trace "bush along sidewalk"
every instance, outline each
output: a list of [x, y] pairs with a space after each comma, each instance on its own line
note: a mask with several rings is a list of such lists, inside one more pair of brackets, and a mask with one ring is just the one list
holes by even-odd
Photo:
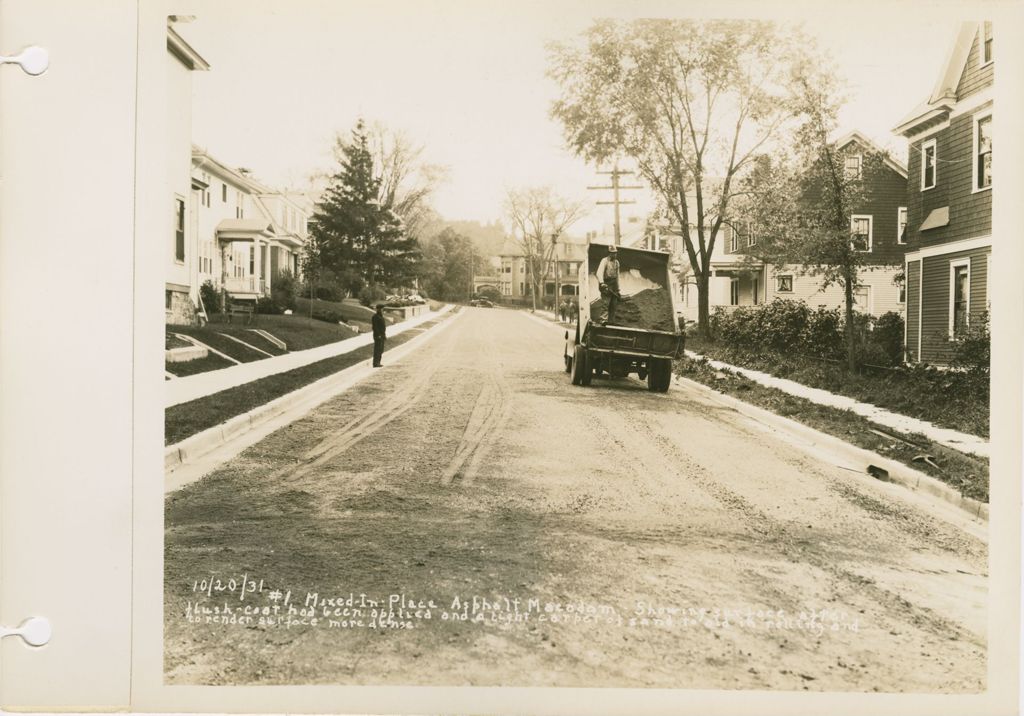
[[[256, 408], [275, 399], [372, 357], [372, 343], [337, 356], [238, 386], [201, 398], [169, 407], [165, 411], [165, 446], [172, 445], [196, 434]], [[416, 329], [406, 331], [388, 339], [387, 348], [391, 349], [412, 339], [441, 322], [455, 315], [457, 309], [444, 316], [423, 323]]]
[[729, 314], [719, 309], [711, 319], [714, 340], [709, 341], [697, 335], [687, 336], [687, 348], [704, 356], [866, 402], [891, 411], [984, 438], [989, 435], [989, 372], [986, 351], [978, 350], [976, 337], [954, 343], [954, 370], [942, 370], [926, 365], [902, 365], [903, 320], [892, 312], [876, 318], [858, 313], [856, 320], [859, 371], [850, 374], [843, 363], [843, 322], [838, 309], [811, 309], [801, 302], [778, 299], [760, 307], [739, 307]]
[[757, 383], [730, 371], [713, 369], [706, 361], [684, 358], [676, 364], [676, 374], [703, 384], [713, 389], [804, 424], [857, 446], [897, 461], [940, 480], [958, 490], [962, 495], [987, 503], [989, 490], [989, 464], [987, 460], [967, 455], [934, 443], [922, 435], [901, 433], [879, 425], [850, 411], [824, 406]]

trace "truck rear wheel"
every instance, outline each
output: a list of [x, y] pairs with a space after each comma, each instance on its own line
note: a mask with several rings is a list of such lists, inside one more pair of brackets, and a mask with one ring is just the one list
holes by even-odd
[[580, 346], [582, 358], [582, 363], [580, 369], [580, 385], [587, 386], [591, 385], [594, 372], [593, 358], [589, 352], [584, 346]]
[[671, 383], [671, 374], [672, 364], [669, 359], [655, 359], [651, 361], [647, 378], [649, 391], [663, 393], [668, 391]]
[[582, 376], [585, 369], [589, 371], [589, 366], [585, 366], [586, 360], [586, 349], [581, 345], [575, 346], [570, 368], [571, 382], [574, 385], [582, 385]]

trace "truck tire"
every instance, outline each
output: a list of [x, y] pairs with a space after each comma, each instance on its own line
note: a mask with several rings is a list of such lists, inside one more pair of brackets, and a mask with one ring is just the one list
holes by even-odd
[[584, 347], [580, 345], [576, 345], [574, 349], [574, 353], [571, 359], [570, 373], [572, 385], [581, 385], [581, 378], [583, 365], [585, 358]]
[[593, 370], [592, 359], [586, 347], [580, 346], [581, 363], [580, 370], [580, 385], [585, 386], [591, 385], [594, 371]]
[[670, 359], [656, 359], [651, 362], [647, 378], [649, 391], [663, 393], [668, 391], [671, 383], [671, 371], [672, 365]]

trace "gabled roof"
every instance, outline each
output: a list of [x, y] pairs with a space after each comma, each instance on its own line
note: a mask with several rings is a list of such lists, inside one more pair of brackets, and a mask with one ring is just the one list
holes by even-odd
[[854, 142], [869, 150], [877, 153], [883, 156], [885, 164], [898, 173], [906, 180], [908, 173], [906, 166], [900, 162], [892, 158], [888, 152], [874, 142], [858, 131], [854, 130], [835, 141], [836, 147], [841, 150], [850, 144]]
[[893, 133], [905, 135], [922, 125], [928, 124], [944, 119], [949, 110], [955, 105], [957, 88], [967, 62], [975, 38], [981, 25], [975, 21], [961, 23], [956, 32], [946, 61], [931, 93], [925, 101], [916, 107], [893, 129]]
[[210, 170], [221, 178], [227, 178], [250, 193], [258, 192], [258, 188], [250, 178], [212, 156], [203, 148], [193, 144], [191, 153], [193, 165], [197, 168]]

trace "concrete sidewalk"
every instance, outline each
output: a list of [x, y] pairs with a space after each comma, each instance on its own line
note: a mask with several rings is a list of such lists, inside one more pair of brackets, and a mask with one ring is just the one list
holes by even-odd
[[835, 394], [751, 369], [738, 367], [721, 361], [708, 359], [688, 349], [685, 354], [692, 359], [706, 360], [711, 367], [720, 370], [728, 370], [758, 383], [822, 405], [850, 411], [881, 425], [904, 432], [921, 434], [936, 443], [958, 451], [985, 458], [990, 457], [990, 444], [986, 439], [954, 430], [940, 427], [926, 421], [894, 413], [871, 404], [860, 402], [852, 398]]
[[[272, 375], [284, 372], [343, 354], [372, 343], [372, 334], [368, 332], [341, 341], [314, 348], [198, 374], [165, 381], [165, 408], [187, 402]], [[388, 336], [394, 336], [448, 313], [453, 308], [449, 305], [436, 312], [431, 312], [388, 327]]]

